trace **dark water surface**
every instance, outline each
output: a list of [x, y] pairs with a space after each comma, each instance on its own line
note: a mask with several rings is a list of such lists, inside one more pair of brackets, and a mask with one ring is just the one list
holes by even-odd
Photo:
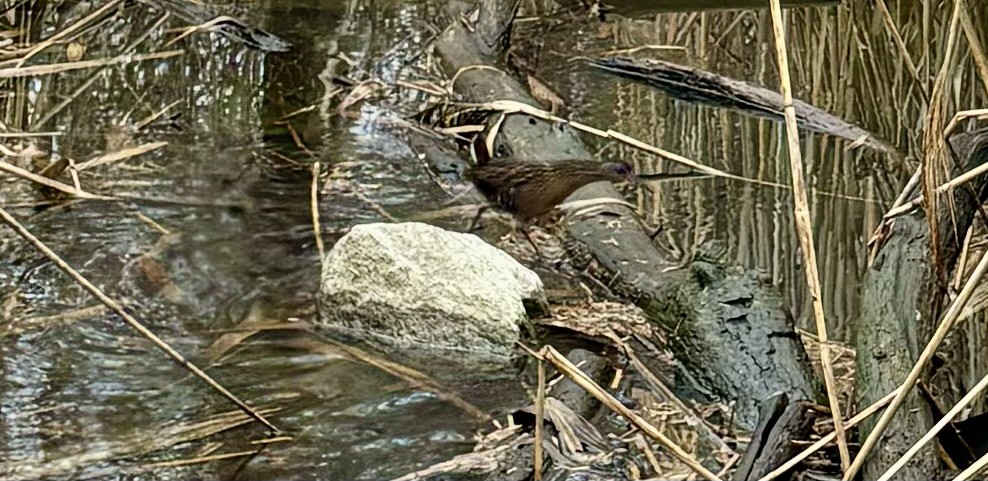
[[[79, 161], [113, 149], [112, 126], [127, 118], [131, 124], [176, 101], [177, 127], [159, 121], [135, 137], [135, 142], [168, 141], [168, 147], [83, 176], [91, 190], [139, 197], [132, 203], [77, 202], [46, 209], [28, 207], [38, 196], [20, 186], [0, 185], [4, 201], [27, 227], [99, 286], [121, 300], [161, 336], [254, 406], [281, 408], [268, 416], [295, 440], [272, 444], [256, 456], [181, 467], [154, 467], [154, 463], [212, 453], [207, 442], [225, 442], [214, 454], [254, 449], [248, 442], [266, 437], [256, 423], [185, 444], [165, 443], [173, 430], [231, 410], [230, 405], [188, 375], [112, 315], [94, 314], [36, 329], [28, 321], [98, 304], [8, 229], [0, 229], [0, 305], [10, 329], [0, 332], [0, 479], [389, 479], [470, 450], [474, 433], [484, 426], [456, 407], [371, 366], [347, 359], [310, 334], [280, 330], [258, 334], [216, 360], [214, 343], [247, 319], [309, 319], [320, 270], [310, 223], [308, 165], [315, 160], [359, 186], [364, 198], [331, 189], [323, 195], [321, 210], [327, 248], [352, 224], [383, 220], [374, 203], [399, 219], [442, 206], [450, 199], [427, 174], [388, 117], [415, 109], [422, 95], [403, 90], [398, 101], [368, 103], [339, 116], [331, 75], [344, 72], [358, 81], [370, 76], [385, 80], [432, 78], [437, 67], [422, 48], [445, 1], [329, 1], [299, 0], [237, 4], [238, 15], [294, 43], [290, 53], [265, 55], [213, 34], [192, 35], [181, 58], [107, 68], [84, 94], [39, 130], [61, 130], [55, 149]], [[544, 33], [530, 36], [541, 44], [537, 71], [570, 103], [570, 114], [592, 125], [610, 127], [724, 170], [773, 182], [788, 183], [782, 128], [777, 124], [673, 101], [656, 92], [596, 73], [572, 58], [622, 47], [586, 19], [552, 23]], [[710, 179], [668, 183], [632, 198], [653, 221], [664, 223], [663, 247], [686, 258], [711, 241], [726, 245], [725, 260], [765, 271], [787, 293], [802, 324], [805, 299], [787, 191]], [[838, 338], [856, 311], [857, 280], [864, 265], [864, 241], [880, 212], [877, 204], [841, 196], [874, 198], [868, 176], [845, 175], [856, 169], [835, 140], [807, 136], [805, 155], [814, 189], [839, 194], [812, 198], [828, 314]], [[706, 67], [775, 86], [765, 49], [736, 45], [768, 45], [753, 16], [738, 27], [739, 40]], [[89, 73], [75, 72], [19, 82], [17, 115], [29, 125], [74, 90]], [[136, 10], [99, 27], [107, 31], [86, 55], [107, 57], [148, 29], [161, 13]], [[464, 378], [459, 393], [482, 409], [499, 412], [524, 400], [523, 388], [510, 381], [495, 391]], [[657, 170], [669, 165], [592, 137], [588, 142], [605, 156], [631, 158], [642, 168]], [[173, 289], [148, 284], [148, 265], [136, 261], [154, 247]], [[681, 46], [693, 39], [656, 24], [651, 34]], [[300, 149], [280, 119], [304, 109], [288, 121], [309, 152]], [[148, 43], [158, 49], [175, 34], [154, 33]], [[148, 225], [147, 217], [175, 234], [170, 238]], [[809, 99], [819, 94], [804, 87], [800, 93]], [[639, 13], [651, 19], [658, 9]]]

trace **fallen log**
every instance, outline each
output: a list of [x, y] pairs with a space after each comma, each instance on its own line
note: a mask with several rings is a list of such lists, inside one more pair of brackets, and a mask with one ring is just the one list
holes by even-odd
[[[924, 212], [918, 211], [909, 215], [896, 218], [883, 246], [865, 275], [862, 288], [861, 312], [857, 322], [856, 351], [856, 404], [866, 407], [898, 387], [907, 377], [938, 318], [944, 294], [938, 281], [936, 270], [930, 263], [930, 229]], [[864, 465], [863, 479], [876, 479], [908, 450], [933, 424], [929, 405], [916, 393], [911, 393], [885, 432], [882, 448], [875, 451]], [[980, 199], [971, 199], [965, 191], [958, 191], [955, 196], [957, 203], [936, 213], [940, 218], [939, 251], [947, 269], [955, 262], [963, 238], [975, 215], [977, 205], [985, 200], [984, 191], [988, 178], [980, 176], [969, 186], [981, 195]], [[976, 132], [956, 135], [948, 140], [961, 165], [953, 169], [953, 177], [988, 161], [988, 128]], [[934, 447], [928, 445], [898, 475], [898, 479], [938, 479], [943, 477]], [[862, 423], [860, 439], [865, 439], [877, 422], [877, 416]]]

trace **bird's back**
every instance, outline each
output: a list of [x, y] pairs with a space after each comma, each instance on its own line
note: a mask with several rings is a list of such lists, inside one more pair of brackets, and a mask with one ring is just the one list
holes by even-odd
[[607, 180], [614, 180], [612, 175], [602, 171], [600, 162], [583, 160], [566, 160], [547, 163], [543, 162], [521, 161], [509, 158], [497, 158], [472, 168], [466, 172], [466, 176], [487, 199], [499, 208], [512, 214], [522, 220], [527, 220], [541, 216], [549, 212], [577, 189], [594, 181]]

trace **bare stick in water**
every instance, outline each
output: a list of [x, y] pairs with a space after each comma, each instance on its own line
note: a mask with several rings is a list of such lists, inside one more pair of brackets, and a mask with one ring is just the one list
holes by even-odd
[[282, 432], [264, 417], [221, 385], [175, 350], [132, 316], [125, 311], [122, 305], [112, 299], [90, 282], [30, 232], [4, 209], [0, 206], [0, 218], [16, 232], [52, 261], [56, 266], [68, 275], [76, 282], [118, 315], [133, 328], [150, 340], [176, 362], [204, 381], [210, 386], [232, 402], [245, 413], [264, 425], [275, 434]]

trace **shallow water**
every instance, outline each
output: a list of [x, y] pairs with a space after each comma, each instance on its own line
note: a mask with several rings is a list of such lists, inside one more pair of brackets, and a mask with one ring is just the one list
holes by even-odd
[[[55, 149], [81, 161], [109, 148], [111, 126], [128, 116], [132, 123], [178, 100], [174, 122], [157, 122], [134, 142], [165, 141], [170, 145], [83, 180], [96, 191], [135, 195], [134, 203], [77, 202], [50, 208], [19, 207], [12, 211], [26, 226], [99, 286], [119, 298], [157, 333], [255, 406], [281, 408], [269, 416], [295, 440], [273, 444], [254, 456], [182, 467], [155, 467], [148, 464], [207, 453], [204, 441], [160, 447], [165, 428], [202, 421], [231, 407], [112, 316], [103, 312], [46, 328], [0, 333], [0, 467], [3, 479], [389, 479], [471, 449], [473, 433], [483, 426], [461, 409], [363, 363], [352, 361], [309, 334], [283, 330], [258, 334], [216, 360], [207, 354], [215, 342], [246, 319], [309, 318], [319, 270], [309, 211], [310, 163], [315, 160], [358, 185], [365, 199], [328, 190], [319, 207], [328, 247], [352, 224], [382, 220], [379, 208], [400, 219], [443, 206], [450, 197], [430, 178], [398, 130], [383, 121], [393, 110], [414, 110], [422, 95], [403, 91], [400, 102], [371, 102], [340, 116], [322, 94], [334, 88], [327, 76], [345, 71], [355, 80], [371, 76], [387, 81], [428, 77], [430, 57], [421, 53], [443, 1], [323, 2], [297, 0], [238, 6], [244, 18], [293, 42], [290, 53], [265, 55], [213, 34], [193, 35], [182, 58], [109, 68], [83, 96], [39, 129], [62, 131]], [[671, 100], [657, 92], [604, 75], [571, 58], [617, 48], [592, 21], [556, 24], [545, 34], [537, 72], [566, 98], [572, 115], [594, 125], [611, 127], [716, 167], [753, 178], [786, 183], [788, 175], [780, 125]], [[660, 244], [685, 258], [710, 241], [724, 244], [726, 261], [766, 271], [792, 301], [796, 318], [806, 326], [804, 292], [787, 191], [715, 179], [668, 182], [629, 196], [653, 222], [666, 226]], [[805, 139], [827, 310], [838, 338], [856, 313], [857, 282], [864, 263], [864, 241], [880, 212], [877, 204], [838, 196], [873, 197], [868, 177], [848, 176], [853, 159], [839, 154], [842, 144], [821, 135]], [[0, 229], [0, 303], [14, 298], [12, 325], [97, 304], [8, 229]], [[21, 82], [19, 94], [32, 93], [20, 113], [30, 125], [87, 76], [79, 72]], [[91, 45], [88, 56], [105, 56], [144, 31], [160, 13], [132, 12], [106, 25], [108, 43]], [[495, 389], [465, 378], [460, 394], [483, 410], [499, 412], [523, 401], [522, 386]], [[216, 453], [242, 451], [266, 434], [254, 423], [205, 440], [225, 442]], [[605, 156], [633, 159], [641, 169], [660, 170], [671, 166], [620, 146], [587, 138]], [[773, 86], [763, 64], [736, 60], [717, 71]], [[160, 247], [167, 287], [148, 281], [149, 266], [135, 261], [154, 246]], [[36, 202], [33, 191], [0, 185], [7, 205]], [[309, 106], [311, 110], [290, 119], [304, 151], [278, 120]], [[147, 217], [180, 237], [166, 238], [146, 221]], [[676, 41], [679, 34], [656, 27], [651, 34]], [[625, 12], [650, 20], [657, 10]], [[442, 225], [461, 226], [464, 219], [449, 219]], [[741, 34], [765, 42], [749, 28]], [[150, 42], [158, 47], [166, 40], [155, 35]], [[338, 52], [353, 62], [347, 69]]]

